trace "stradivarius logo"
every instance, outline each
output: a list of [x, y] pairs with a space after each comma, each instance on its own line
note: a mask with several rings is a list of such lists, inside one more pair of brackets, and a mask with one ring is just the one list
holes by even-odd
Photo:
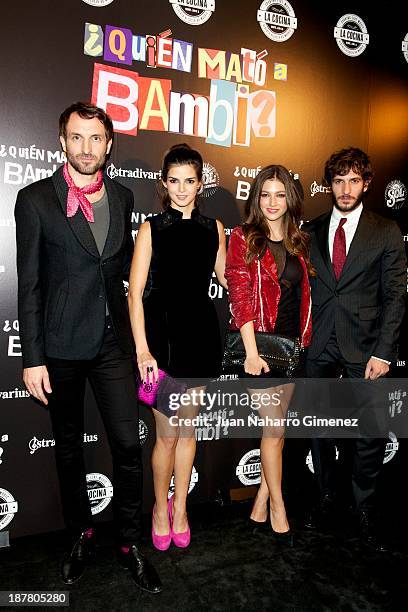
[[247, 485], [255, 485], [261, 483], [261, 472], [260, 449], [253, 449], [245, 454], [238, 463], [236, 470], [236, 475], [242, 484]]
[[264, 0], [261, 5], [257, 13], [257, 19], [264, 34], [273, 41], [278, 42], [283, 42], [289, 39], [293, 34], [297, 28], [297, 19], [294, 11], [290, 3], [286, 0]]
[[179, 18], [187, 24], [195, 26], [205, 23], [212, 15], [215, 11], [215, 0], [168, 0], [172, 6], [174, 11]]
[[318, 193], [331, 193], [331, 191], [332, 191], [330, 187], [319, 184], [315, 181], [311, 184], [310, 189], [310, 193], [311, 197], [313, 197]]
[[53, 439], [38, 439], [34, 436], [29, 442], [28, 444], [30, 452], [31, 455], [41, 448], [47, 448], [55, 446], [55, 440]]
[[334, 37], [338, 46], [343, 53], [351, 57], [355, 57], [363, 53], [369, 43], [369, 35], [365, 23], [359, 16], [352, 14], [346, 14], [339, 19], [334, 30]]
[[106, 168], [106, 172], [109, 178], [113, 179], [117, 177], [127, 178], [134, 179], [139, 179], [158, 180], [161, 176], [161, 171], [156, 171], [146, 170], [142, 168], [138, 167], [132, 169], [117, 167], [112, 163]]
[[395, 210], [399, 209], [405, 204], [407, 197], [407, 189], [403, 183], [397, 179], [390, 182], [387, 186], [385, 192], [385, 198], [386, 206]]
[[86, 475], [88, 495], [90, 502], [92, 515], [97, 514], [106, 508], [110, 502], [113, 496], [113, 488], [111, 482], [105, 475], [98, 473], [90, 473]]
[[6, 527], [13, 519], [18, 510], [18, 503], [10, 492], [0, 487], [0, 531]]
[[[50, 448], [55, 446], [55, 439], [39, 439], [35, 436], [29, 441], [28, 445], [31, 456], [38, 450], [44, 448]], [[91, 434], [83, 433], [83, 442], [87, 443], [98, 442], [98, 434]]]

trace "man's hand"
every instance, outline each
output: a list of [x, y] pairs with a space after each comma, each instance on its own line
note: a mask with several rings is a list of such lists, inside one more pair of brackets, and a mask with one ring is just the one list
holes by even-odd
[[388, 364], [374, 357], [371, 357], [368, 362], [365, 371], [365, 379], [369, 379], [374, 380], [380, 377], [384, 376], [388, 373], [390, 368]]
[[52, 392], [47, 368], [44, 364], [40, 366], [25, 368], [23, 371], [23, 380], [27, 389], [32, 396], [48, 406], [48, 400], [45, 395], [45, 392], [50, 393]]

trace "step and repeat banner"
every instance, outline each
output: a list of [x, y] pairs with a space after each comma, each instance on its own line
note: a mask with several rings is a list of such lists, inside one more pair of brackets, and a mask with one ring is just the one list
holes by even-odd
[[[133, 219], [134, 235], [146, 217], [161, 211], [156, 189], [163, 154], [170, 145], [184, 141], [201, 152], [205, 162], [202, 213], [223, 220], [227, 235], [240, 222], [251, 182], [265, 164], [282, 163], [300, 178], [305, 194], [304, 219], [312, 219], [331, 207], [331, 195], [322, 180], [324, 161], [336, 150], [348, 146], [357, 146], [370, 153], [376, 174], [366, 207], [396, 220], [408, 242], [408, 22], [405, 8], [393, 0], [379, 9], [362, 1], [248, 0], [21, 0], [2, 6], [0, 156], [0, 531], [9, 531], [12, 537], [63, 527], [53, 454], [53, 441], [47, 411], [31, 400], [21, 380], [21, 352], [16, 303], [16, 288], [14, 203], [19, 188], [50, 175], [65, 161], [58, 142], [58, 116], [73, 101], [90, 101], [106, 109], [114, 120], [115, 138], [106, 173], [133, 191], [135, 200]], [[212, 498], [219, 489], [239, 488], [260, 482], [259, 443], [255, 440], [228, 440], [220, 427], [198, 429], [199, 444], [190, 487], [190, 502]], [[84, 444], [88, 469], [89, 494], [94, 514], [102, 520], [110, 517], [112, 490], [110, 456], [102, 426], [92, 395], [88, 392]], [[405, 444], [390, 431], [381, 487], [388, 502], [403, 486]], [[154, 441], [154, 424], [150, 412], [141, 407], [140, 432], [144, 447], [145, 477], [145, 511], [151, 510], [152, 500], [150, 457]], [[291, 482], [306, 481], [313, 488], [313, 469], [307, 446], [300, 452], [291, 439], [285, 452]], [[214, 277], [209, 290], [224, 330], [228, 314], [226, 294]], [[388, 400], [391, 417], [407, 411], [407, 400], [397, 382]], [[397, 376], [405, 377], [408, 363], [408, 335], [404, 325]]]

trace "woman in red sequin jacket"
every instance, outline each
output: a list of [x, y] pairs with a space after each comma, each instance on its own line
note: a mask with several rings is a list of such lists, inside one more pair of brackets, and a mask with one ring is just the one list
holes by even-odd
[[[228, 289], [232, 318], [230, 324], [230, 329], [240, 329], [246, 322], [253, 321], [254, 331], [273, 332], [277, 317], [281, 291], [276, 264], [269, 249], [265, 253], [262, 258], [257, 258], [246, 264], [247, 243], [242, 227], [237, 227], [232, 232], [230, 237], [227, 260]], [[311, 340], [311, 297], [307, 266], [303, 258], [299, 256], [299, 261], [302, 267], [303, 275], [301, 282], [300, 318], [301, 330], [299, 336], [303, 347], [307, 347]]]
[[[302, 204], [302, 192], [300, 186], [284, 166], [272, 165], [264, 168], [257, 176], [251, 187], [246, 207], [247, 222], [241, 227], [235, 228], [231, 235], [228, 248], [225, 276], [227, 280], [232, 317], [229, 329], [240, 330], [246, 353], [244, 368], [248, 381], [249, 392], [253, 398], [262, 389], [272, 398], [282, 388], [279, 405], [275, 407], [272, 402], [259, 408], [260, 418], [284, 419], [294, 390], [293, 383], [276, 380], [277, 372], [271, 372], [267, 363], [258, 354], [255, 332], [270, 332], [299, 338], [303, 347], [310, 345], [312, 325], [309, 274], [315, 275], [309, 258], [308, 237], [299, 227]], [[275, 537], [282, 540], [292, 541], [283, 498], [281, 485], [284, 427], [269, 427], [264, 424], [261, 445], [261, 484], [254, 502], [250, 520], [250, 531], [272, 531]], [[270, 499], [270, 512], [268, 521], [267, 503]]]

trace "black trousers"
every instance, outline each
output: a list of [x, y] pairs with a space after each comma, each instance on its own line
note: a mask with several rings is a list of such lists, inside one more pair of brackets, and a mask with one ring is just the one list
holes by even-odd
[[[328, 495], [333, 498], [338, 491], [338, 480], [336, 456], [336, 445], [343, 456], [342, 461], [346, 477], [343, 483], [343, 494], [350, 494], [353, 500], [357, 511], [372, 511], [374, 507], [376, 479], [382, 467], [386, 443], [386, 439], [374, 435], [369, 437], [359, 437], [352, 439], [345, 438], [341, 439], [315, 438], [311, 440], [311, 449], [314, 468], [321, 497]], [[337, 378], [341, 372], [344, 378], [364, 378], [366, 363], [349, 363], [343, 357], [338, 346], [334, 330], [325, 349], [316, 359], [306, 361], [306, 373], [308, 378]], [[373, 431], [385, 428], [373, 426]], [[347, 484], [351, 484], [351, 490], [347, 491]]]
[[118, 545], [130, 545], [139, 543], [141, 532], [142, 494], [142, 463], [139, 436], [139, 418], [134, 369], [131, 356], [121, 351], [114, 336], [109, 318], [107, 318], [103, 343], [97, 357], [88, 361], [80, 360], [76, 361], [47, 358], [52, 393], [49, 397], [49, 405], [54, 437], [56, 460], [64, 517], [68, 529], [74, 537], [92, 525], [92, 513], [87, 491], [86, 474], [83, 452], [84, 418], [84, 398], [87, 379], [91, 384], [105, 428], [112, 455], [113, 469], [113, 511]]

